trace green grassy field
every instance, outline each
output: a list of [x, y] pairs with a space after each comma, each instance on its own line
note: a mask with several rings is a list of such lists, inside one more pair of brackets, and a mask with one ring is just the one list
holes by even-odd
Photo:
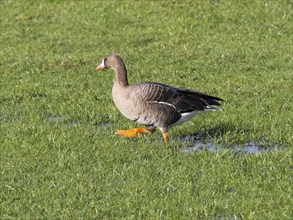
[[[1, 84], [0, 177], [0, 219], [121, 219], [193, 219], [200, 218], [225, 219], [292, 219], [292, 189], [293, 110], [293, 6], [292, 1], [210, 1], [182, 2], [170, 1], [141, 2], [131, 1], [88, 1], [84, 2], [62, 1], [0, 1], [1, 46], [0, 51]], [[127, 65], [131, 84], [146, 81], [155, 81], [181, 87], [192, 88], [224, 99], [222, 111], [200, 116], [185, 124], [171, 129], [169, 146], [165, 147], [160, 132], [137, 139], [125, 139], [114, 135], [116, 130], [134, 128], [136, 124], [125, 119], [116, 109], [111, 100], [111, 89], [114, 75], [112, 71], [96, 72], [95, 68], [108, 53], [117, 53], [123, 57]], [[241, 145], [252, 139], [268, 147], [277, 145], [287, 149], [255, 155], [239, 155], [228, 149], [231, 144]], [[199, 136], [204, 140], [209, 140], [228, 147], [225, 151], [211, 153], [206, 150], [192, 153], [180, 153], [179, 149], [194, 146], [194, 139], [189, 137]]]

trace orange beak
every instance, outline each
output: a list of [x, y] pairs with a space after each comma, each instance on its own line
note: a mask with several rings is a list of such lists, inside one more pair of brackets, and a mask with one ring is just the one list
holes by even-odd
[[95, 68], [97, 69], [95, 70], [101, 70], [105, 69], [105, 66], [101, 64]]

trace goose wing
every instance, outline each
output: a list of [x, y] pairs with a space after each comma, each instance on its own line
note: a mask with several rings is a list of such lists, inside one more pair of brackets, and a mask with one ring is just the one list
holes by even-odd
[[210, 106], [211, 105], [221, 105], [216, 101], [223, 101], [220, 98], [212, 96], [207, 95], [203, 93], [192, 90], [179, 88], [170, 86], [164, 84], [149, 82], [144, 82], [146, 83], [141, 83], [135, 86], [135, 91], [134, 93], [146, 102], [172, 106], [179, 114], [196, 111], [215, 110], [217, 109]]

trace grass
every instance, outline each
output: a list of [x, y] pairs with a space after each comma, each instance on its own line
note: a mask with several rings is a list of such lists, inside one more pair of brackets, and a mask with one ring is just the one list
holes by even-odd
[[[291, 1], [238, 1], [162, 2], [106, 1], [100, 2], [16, 1], [0, 1], [1, 43], [0, 57], [1, 77], [0, 95], [1, 107], [0, 118], [1, 122], [0, 139], [1, 148], [0, 161], [1, 172], [0, 219], [63, 218], [77, 218], [178, 219], [199, 218], [290, 219], [292, 215], [292, 174], [293, 118], [292, 5]], [[134, 84], [142, 81], [157, 81], [176, 86], [196, 89], [226, 99], [221, 111], [200, 117], [172, 130], [169, 148], [164, 148], [160, 132], [138, 139], [124, 139], [114, 135], [115, 130], [133, 128], [135, 124], [123, 118], [115, 108], [111, 100], [112, 72], [96, 72], [95, 67], [108, 53], [119, 53], [124, 59], [129, 71], [130, 84]], [[287, 150], [254, 155], [241, 156], [229, 151], [214, 153], [206, 151], [191, 154], [178, 152], [179, 147], [190, 146], [194, 143], [182, 143], [180, 138], [196, 134], [225, 145], [244, 143], [248, 140], [255, 140], [267, 146], [285, 146]]]

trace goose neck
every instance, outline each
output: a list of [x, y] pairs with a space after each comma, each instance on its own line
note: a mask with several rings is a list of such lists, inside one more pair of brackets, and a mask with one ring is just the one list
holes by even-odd
[[121, 85], [121, 86], [125, 86], [125, 87], [129, 85], [127, 75], [127, 71], [125, 67], [126, 66], [120, 66], [114, 69], [115, 73], [115, 82]]

